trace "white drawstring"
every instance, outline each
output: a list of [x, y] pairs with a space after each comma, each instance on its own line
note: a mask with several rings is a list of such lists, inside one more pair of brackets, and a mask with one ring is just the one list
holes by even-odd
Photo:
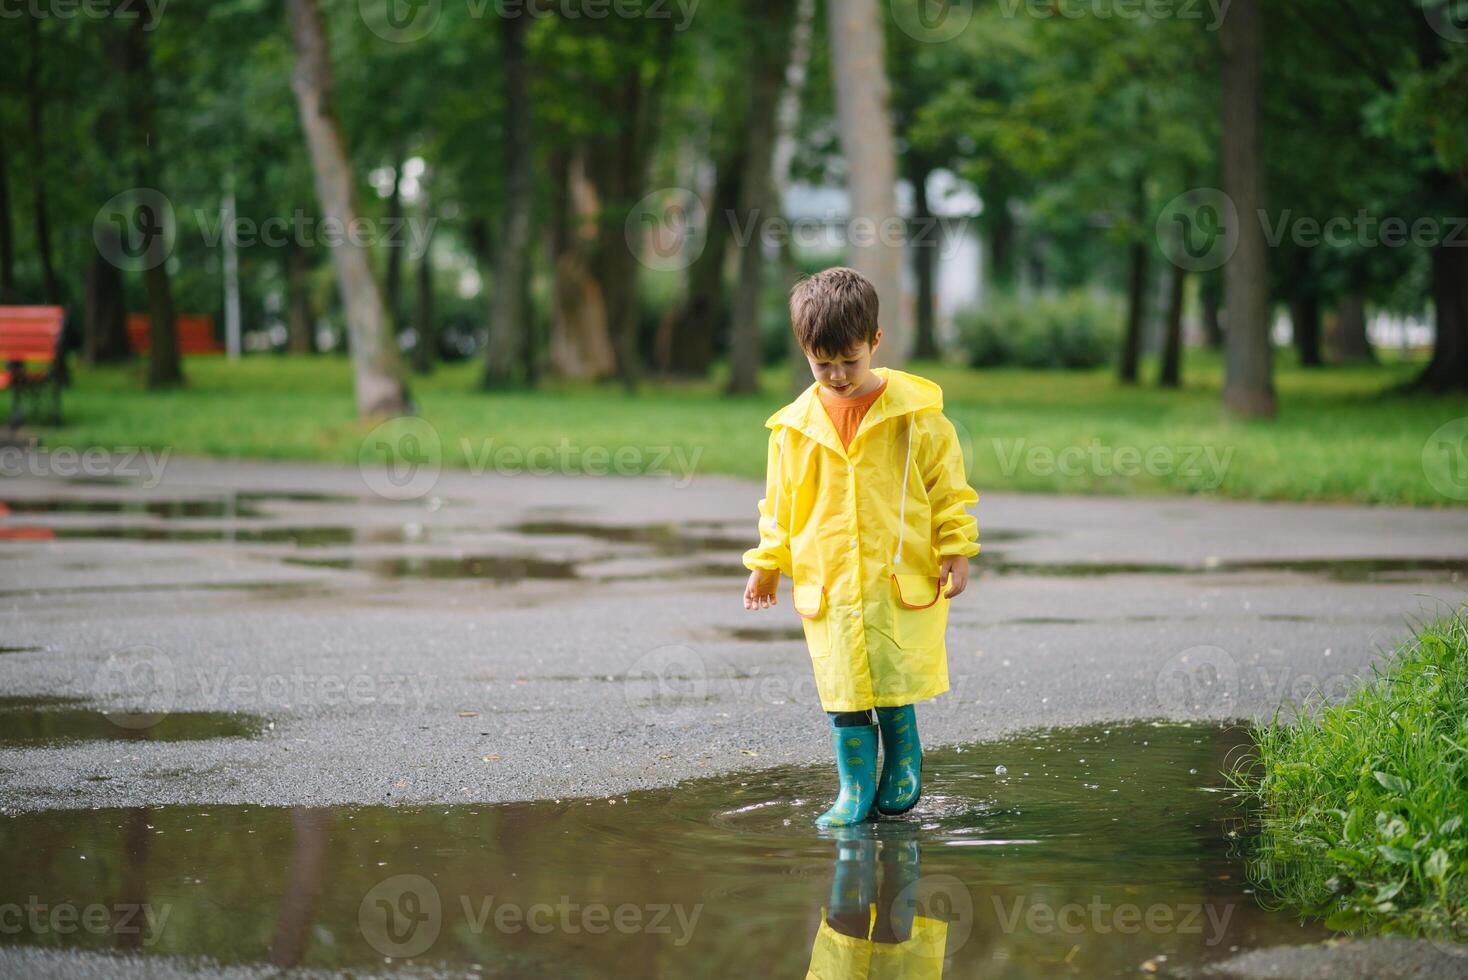
[[894, 565], [900, 564], [902, 542], [905, 529], [905, 511], [912, 445], [912, 417], [909, 415], [909, 424], [907, 428], [907, 444], [899, 519], [899, 535], [893, 561]]

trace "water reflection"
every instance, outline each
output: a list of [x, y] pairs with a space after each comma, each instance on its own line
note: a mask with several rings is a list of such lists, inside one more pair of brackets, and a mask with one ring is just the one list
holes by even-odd
[[406, 963], [460, 974], [568, 976], [702, 974], [865, 976], [1131, 977], [1146, 963], [1194, 971], [1243, 949], [1324, 938], [1326, 930], [1259, 907], [1244, 876], [1248, 823], [1223, 790], [1219, 770], [1247, 741], [1236, 728], [1140, 724], [1050, 731], [928, 753], [928, 795], [909, 815], [822, 837], [812, 825], [833, 788], [829, 766], [787, 767], [702, 779], [626, 796], [507, 804], [314, 809], [247, 806], [183, 806], [42, 812], [0, 817], [0, 917], [16, 910], [0, 932], [0, 974], [8, 973], [7, 946], [211, 959], [224, 964], [388, 973]]

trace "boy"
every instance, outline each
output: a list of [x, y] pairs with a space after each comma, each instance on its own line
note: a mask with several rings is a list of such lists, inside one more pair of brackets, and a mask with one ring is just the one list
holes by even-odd
[[[840, 780], [838, 801], [816, 820], [821, 827], [847, 826], [870, 819], [872, 808], [891, 816], [912, 809], [921, 794], [921, 752], [913, 704], [948, 690], [945, 636], [949, 600], [967, 587], [969, 558], [978, 553], [977, 520], [966, 511], [979, 497], [968, 484], [954, 425], [942, 414], [942, 390], [929, 380], [899, 370], [871, 367], [871, 356], [879, 345], [878, 298], [871, 283], [853, 269], [837, 267], [800, 281], [790, 295], [791, 326], [810, 364], [816, 383], [765, 422], [770, 430], [765, 497], [759, 502], [760, 543], [742, 556], [751, 573], [743, 596], [746, 610], [774, 607], [781, 572], [793, 579], [793, 604], [802, 621], [821, 703], [830, 718]], [[879, 728], [884, 758], [879, 782], [876, 767]]]

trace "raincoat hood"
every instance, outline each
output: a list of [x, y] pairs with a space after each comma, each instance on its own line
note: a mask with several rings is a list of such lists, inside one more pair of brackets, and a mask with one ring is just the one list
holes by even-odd
[[[871, 372], [886, 381], [886, 388], [870, 408], [868, 414], [874, 421], [924, 411], [942, 411], [943, 396], [941, 387], [928, 379], [894, 368], [876, 367]], [[845, 450], [819, 399], [819, 382], [813, 382], [789, 404], [773, 414], [766, 420], [765, 427], [777, 431], [781, 426], [798, 430], [845, 455]]]

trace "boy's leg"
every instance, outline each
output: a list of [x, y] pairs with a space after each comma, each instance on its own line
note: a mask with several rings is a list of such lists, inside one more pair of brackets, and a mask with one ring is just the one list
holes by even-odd
[[879, 812], [885, 815], [895, 815], [907, 812], [917, 803], [921, 793], [922, 750], [918, 734], [914, 706], [910, 704], [898, 707], [877, 707], [876, 712], [881, 734], [883, 761], [881, 776], [876, 798], [876, 805]]
[[918, 895], [915, 886], [921, 877], [919, 842], [915, 838], [903, 840], [883, 840], [880, 854], [882, 873], [881, 883], [877, 895], [876, 917], [872, 935], [873, 940], [880, 943], [897, 944], [911, 939]]
[[863, 822], [870, 817], [877, 789], [878, 731], [865, 712], [832, 712], [831, 716], [832, 737], [840, 780], [840, 793], [834, 805], [818, 817], [815, 823], [823, 827], [841, 827]]
[[876, 842], [856, 836], [865, 831], [854, 828], [844, 828], [837, 831], [836, 856], [826, 921], [841, 934], [867, 940], [871, 926], [871, 906], [876, 894]]

